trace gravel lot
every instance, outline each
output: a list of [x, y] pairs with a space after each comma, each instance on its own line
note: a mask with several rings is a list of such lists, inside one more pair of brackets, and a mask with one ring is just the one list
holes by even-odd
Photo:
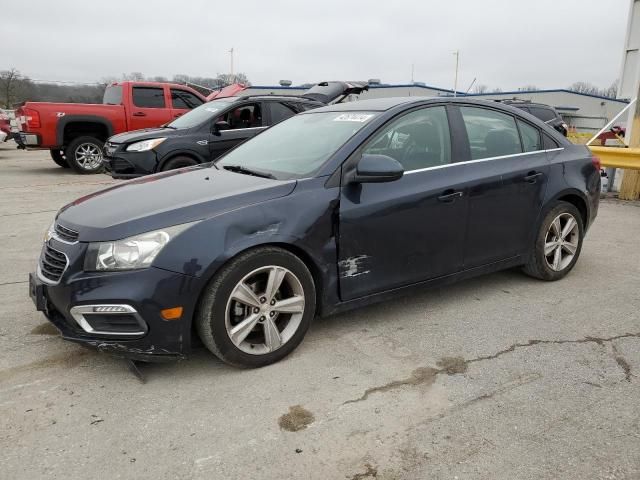
[[0, 325], [0, 479], [111, 479], [115, 478], [220, 479], [429, 479], [579, 479], [640, 479], [640, 203], [602, 202], [598, 219], [588, 235], [579, 263], [567, 278], [557, 283], [542, 283], [510, 270], [315, 322], [303, 344], [285, 361], [259, 370], [243, 371], [228, 367], [200, 347], [189, 360], [171, 364], [141, 365], [148, 383], [142, 384], [128, 371], [124, 362], [62, 341], [34, 307], [27, 293], [27, 273], [34, 268], [43, 234], [57, 209], [70, 200], [114, 183], [107, 175], [79, 176], [55, 166], [46, 152], [19, 152], [8, 143], [0, 147], [0, 301], [6, 310]]

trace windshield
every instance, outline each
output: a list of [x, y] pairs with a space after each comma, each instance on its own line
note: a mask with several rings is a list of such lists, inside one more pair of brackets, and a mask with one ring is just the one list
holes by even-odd
[[218, 116], [220, 112], [230, 106], [233, 102], [221, 100], [216, 100], [203, 104], [198, 107], [191, 110], [170, 123], [167, 125], [172, 128], [181, 129], [190, 128], [199, 125], [204, 122]]
[[266, 130], [251, 140], [241, 145], [221, 158], [216, 164], [220, 168], [227, 166], [238, 166], [248, 169], [271, 174], [278, 179], [291, 179], [308, 177], [316, 171], [351, 137], [368, 123], [377, 114], [373, 112], [322, 112], [297, 115]]

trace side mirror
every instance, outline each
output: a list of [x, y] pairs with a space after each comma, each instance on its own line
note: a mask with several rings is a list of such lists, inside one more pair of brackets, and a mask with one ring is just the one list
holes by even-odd
[[404, 173], [404, 168], [399, 162], [391, 157], [385, 155], [371, 154], [363, 154], [349, 180], [352, 183], [378, 183], [395, 181], [401, 178]]
[[212, 130], [215, 135], [219, 135], [221, 130], [227, 130], [231, 129], [231, 127], [229, 123], [225, 121], [218, 121], [214, 123], [213, 128]]

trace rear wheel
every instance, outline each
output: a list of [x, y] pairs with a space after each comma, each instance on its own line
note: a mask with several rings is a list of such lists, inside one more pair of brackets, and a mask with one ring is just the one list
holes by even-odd
[[162, 171], [174, 170], [175, 169], [198, 165], [197, 161], [189, 157], [182, 156], [178, 156], [168, 160], [162, 167]]
[[54, 162], [59, 166], [63, 168], [69, 168], [69, 165], [67, 161], [63, 151], [59, 149], [51, 149], [50, 152], [51, 157]]
[[548, 281], [554, 281], [562, 278], [568, 274], [574, 266], [580, 256], [584, 233], [583, 220], [577, 208], [573, 205], [567, 202], [560, 201], [547, 212], [540, 226], [534, 247], [528, 262], [524, 267], [524, 272], [533, 277]]
[[283, 249], [272, 247], [263, 247], [241, 254], [221, 270], [210, 283], [202, 297], [196, 315], [196, 325], [200, 338], [212, 353], [231, 365], [242, 367], [261, 367], [278, 361], [293, 351], [302, 340], [315, 314], [315, 289], [313, 279], [307, 267], [298, 257]]
[[82, 136], [71, 141], [65, 150], [65, 156], [69, 165], [77, 172], [81, 174], [92, 174], [101, 172], [103, 169], [103, 148], [104, 142], [94, 137], [88, 136]]

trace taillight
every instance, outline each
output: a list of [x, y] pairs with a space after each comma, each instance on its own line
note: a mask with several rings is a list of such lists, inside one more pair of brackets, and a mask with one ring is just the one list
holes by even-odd
[[592, 157], [592, 163], [595, 169], [599, 172], [601, 169], [601, 163], [600, 158], [594, 155]]
[[26, 125], [28, 129], [33, 128], [40, 128], [41, 126], [40, 117], [39, 113], [35, 110], [27, 108], [24, 108], [22, 111], [25, 121]]

